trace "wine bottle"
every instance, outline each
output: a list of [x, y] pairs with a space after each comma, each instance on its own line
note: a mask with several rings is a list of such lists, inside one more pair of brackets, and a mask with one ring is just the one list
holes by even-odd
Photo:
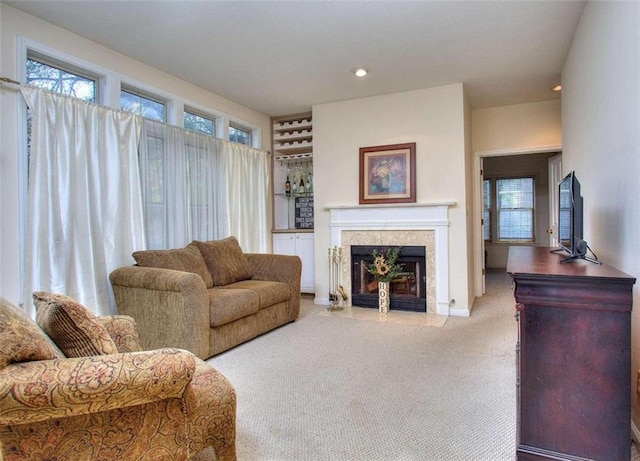
[[307, 172], [307, 177], [306, 192], [310, 192], [309, 193], [313, 191], [313, 182], [311, 170], [309, 170], [308, 174]]
[[285, 186], [285, 194], [290, 194], [291, 190], [291, 185], [290, 180], [288, 174], [286, 179]]
[[298, 191], [299, 189], [299, 193], [304, 193], [305, 191], [305, 187], [304, 182], [302, 177], [301, 177], [299, 186]]

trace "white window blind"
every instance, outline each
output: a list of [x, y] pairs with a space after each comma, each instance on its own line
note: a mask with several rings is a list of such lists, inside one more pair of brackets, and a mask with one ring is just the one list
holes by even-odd
[[498, 222], [498, 240], [509, 242], [530, 242], [534, 241], [534, 198], [535, 194], [534, 181], [533, 177], [526, 177], [522, 178], [498, 179], [496, 182]]

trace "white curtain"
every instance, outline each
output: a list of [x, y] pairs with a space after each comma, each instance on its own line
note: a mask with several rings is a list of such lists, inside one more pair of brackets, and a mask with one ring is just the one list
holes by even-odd
[[33, 316], [32, 292], [40, 290], [66, 294], [81, 302], [98, 315], [115, 313], [108, 276], [114, 268], [132, 263], [131, 252], [146, 247], [139, 170], [137, 157], [140, 123], [136, 116], [82, 101], [54, 94], [35, 88], [23, 88], [22, 92], [32, 113], [31, 146], [29, 164], [29, 181], [24, 299], [26, 311]]
[[270, 161], [268, 153], [239, 144], [229, 142], [146, 119], [143, 124], [140, 158], [145, 212], [145, 223], [149, 248], [156, 249], [183, 247], [193, 240], [213, 240], [235, 235], [246, 252], [268, 252], [271, 210], [270, 191]]
[[225, 147], [223, 157], [224, 170], [227, 183], [228, 199], [226, 205], [229, 226], [228, 233], [237, 237], [240, 244], [245, 252], [267, 252], [269, 247], [271, 212], [271, 201], [270, 197], [271, 183], [271, 162], [268, 153], [240, 144], [222, 141]]

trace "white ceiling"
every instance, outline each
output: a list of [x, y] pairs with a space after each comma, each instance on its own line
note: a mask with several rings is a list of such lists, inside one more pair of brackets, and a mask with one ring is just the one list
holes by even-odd
[[[473, 109], [548, 100], [560, 97], [548, 89], [560, 81], [560, 72], [584, 6], [584, 0], [530, 1], [250, 1], [47, 1], [4, 1], [4, 2], [219, 95], [271, 116], [308, 111], [315, 104], [463, 82]], [[370, 69], [370, 75], [359, 80], [349, 71], [360, 66]]]

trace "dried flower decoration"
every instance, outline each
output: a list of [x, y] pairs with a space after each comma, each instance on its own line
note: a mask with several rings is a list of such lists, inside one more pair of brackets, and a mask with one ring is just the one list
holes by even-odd
[[369, 265], [368, 270], [377, 280], [384, 282], [389, 282], [396, 278], [403, 270], [403, 264], [396, 264], [401, 248], [402, 247], [388, 247], [380, 251], [374, 248], [372, 255], [374, 259], [373, 263]]

